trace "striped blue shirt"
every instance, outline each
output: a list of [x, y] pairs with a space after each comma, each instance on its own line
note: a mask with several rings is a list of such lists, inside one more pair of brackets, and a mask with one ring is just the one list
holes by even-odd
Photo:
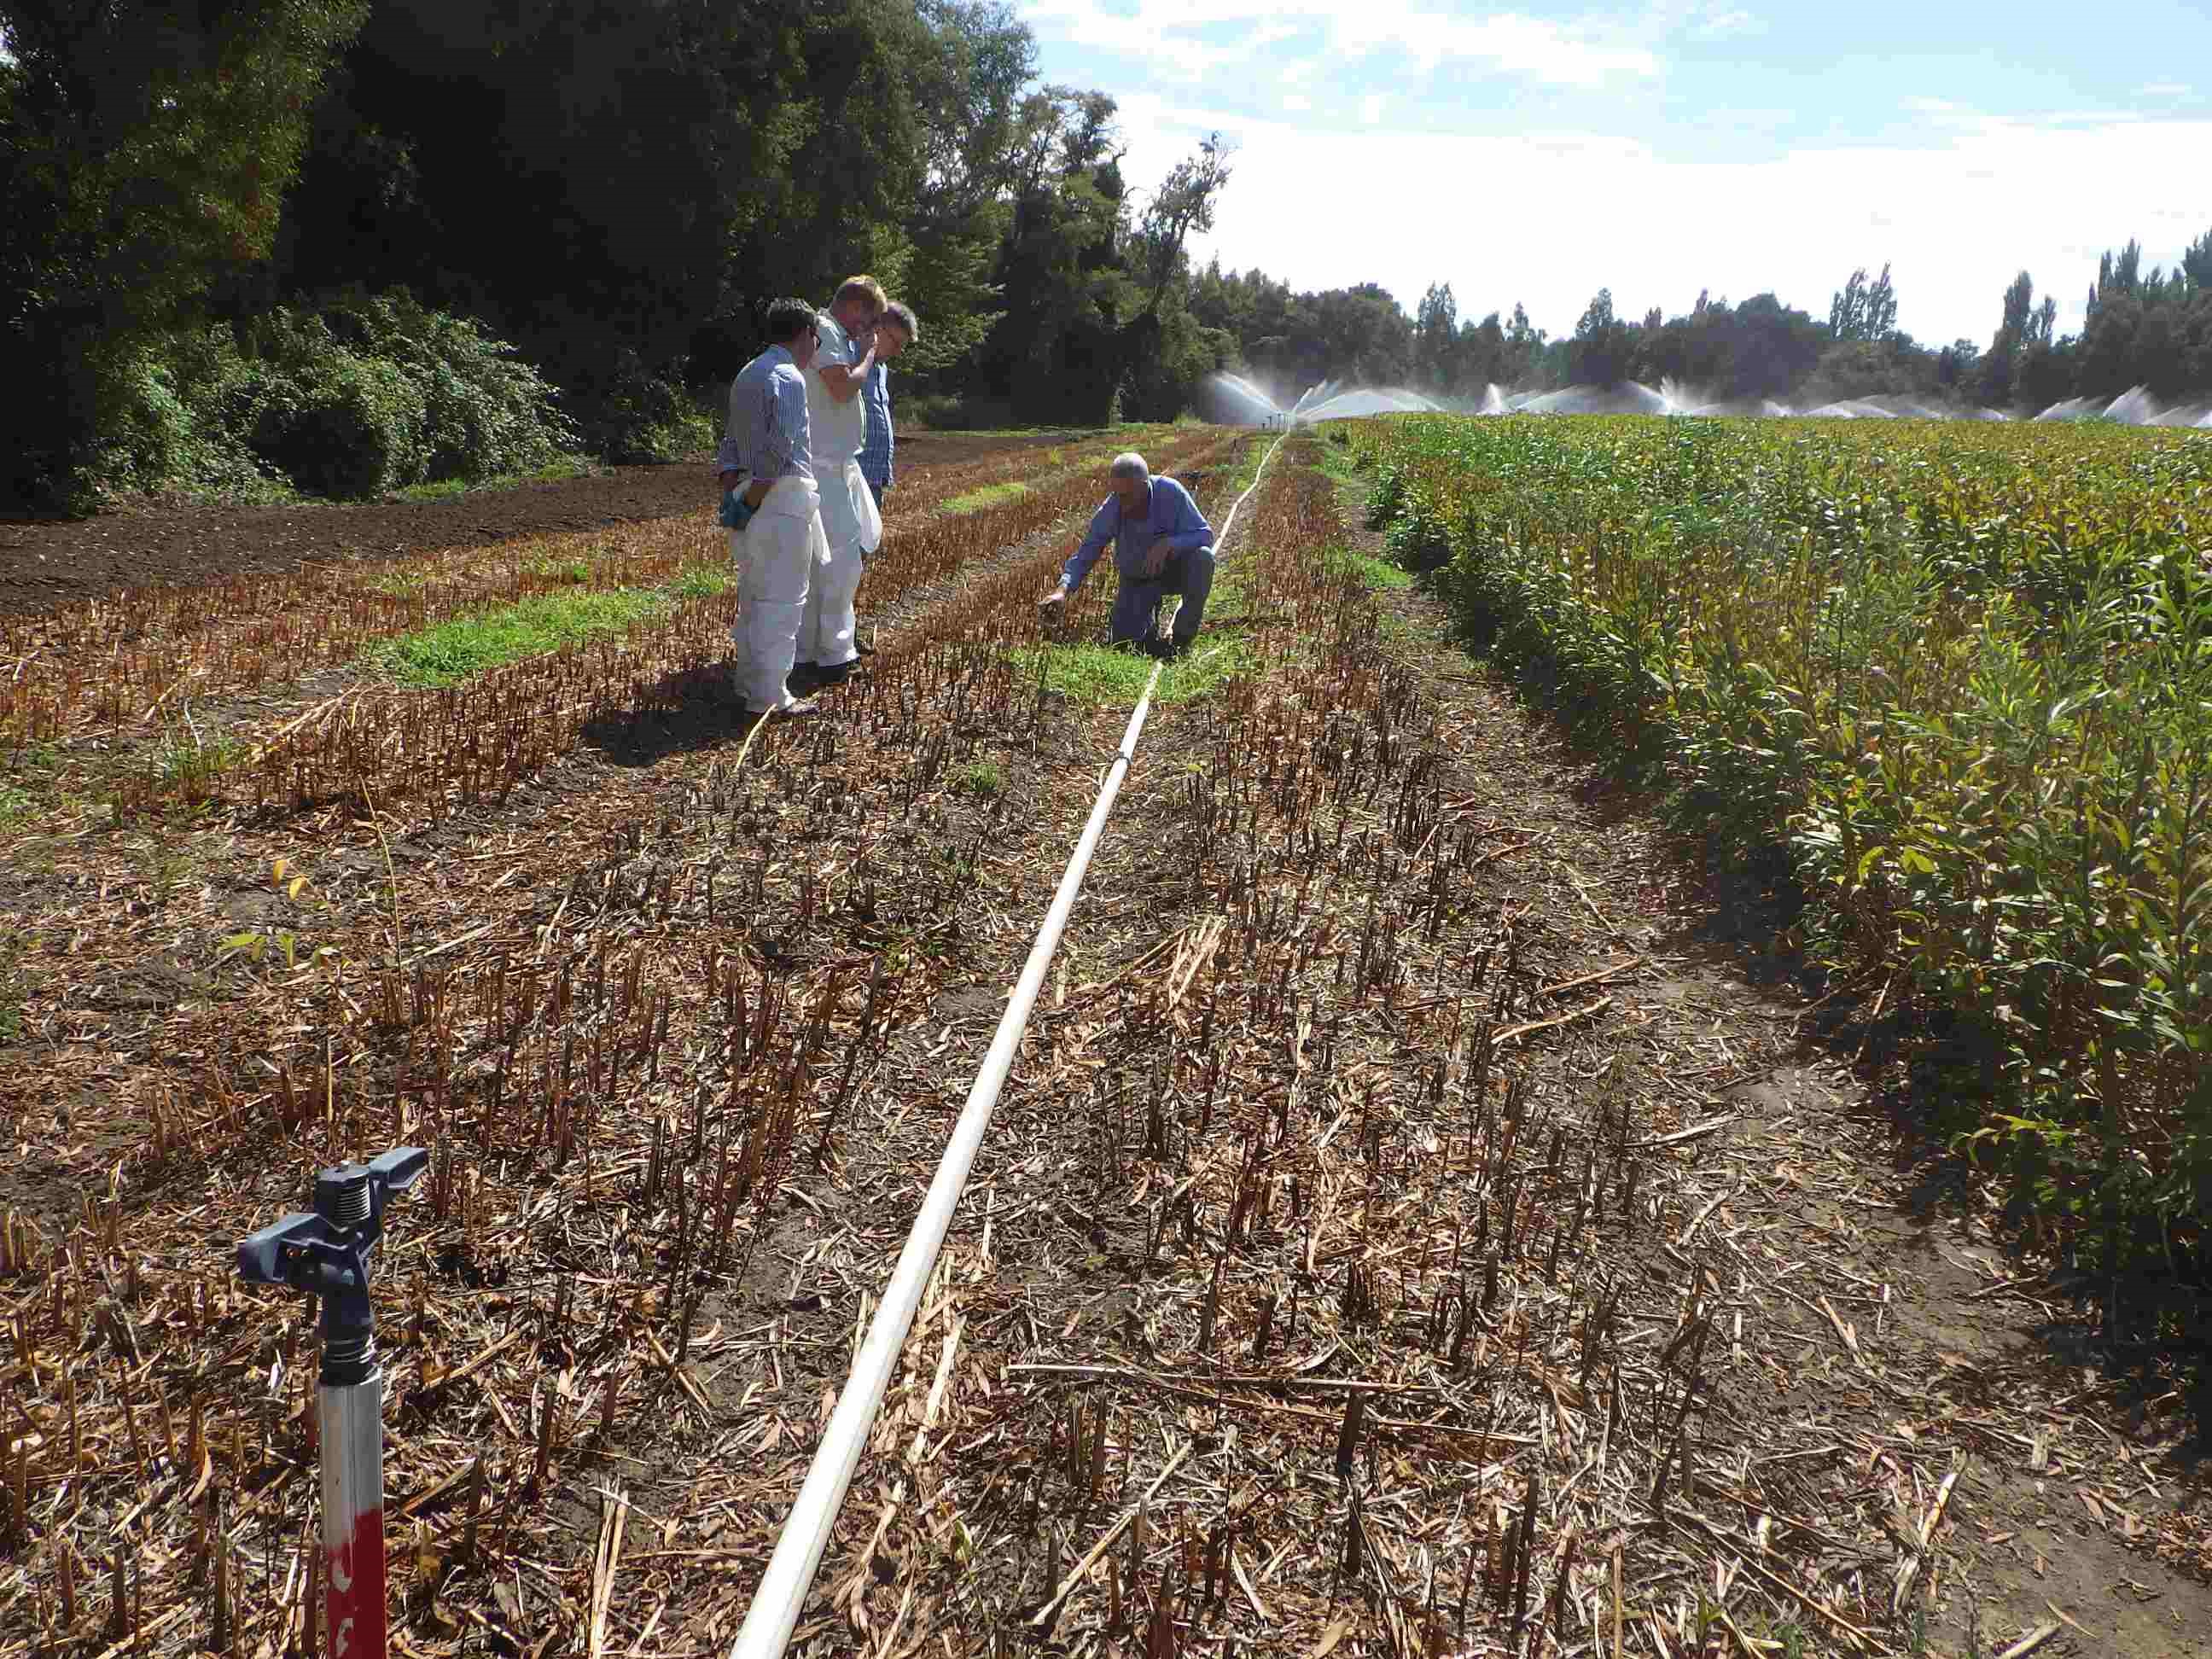
[[874, 363], [861, 393], [866, 410], [866, 433], [859, 459], [864, 478], [879, 490], [890, 488], [894, 479], [895, 437], [889, 397], [887, 365], [879, 359]]
[[732, 381], [726, 430], [717, 456], [717, 472], [737, 471], [751, 479], [775, 481], [792, 476], [813, 480], [805, 377], [787, 348], [775, 344], [748, 363]]
[[1156, 538], [1164, 537], [1173, 552], [1179, 554], [1212, 545], [1213, 532], [1186, 488], [1172, 477], [1156, 476], [1151, 477], [1147, 508], [1142, 514], [1124, 515], [1118, 495], [1109, 495], [1096, 513], [1084, 540], [1063, 568], [1062, 584], [1071, 593], [1079, 586], [1109, 542], [1116, 545], [1115, 567], [1125, 581], [1136, 577]]

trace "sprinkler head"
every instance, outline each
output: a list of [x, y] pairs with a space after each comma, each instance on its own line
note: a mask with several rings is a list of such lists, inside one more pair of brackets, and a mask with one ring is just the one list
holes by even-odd
[[367, 1369], [374, 1352], [374, 1318], [368, 1292], [372, 1257], [380, 1237], [386, 1200], [413, 1187], [428, 1164], [426, 1148], [398, 1148], [381, 1155], [367, 1164], [350, 1164], [322, 1170], [316, 1177], [313, 1212], [295, 1212], [241, 1240], [236, 1249], [240, 1274], [249, 1282], [286, 1285], [320, 1298], [325, 1346], [325, 1381], [341, 1380], [332, 1368], [342, 1368], [343, 1381], [359, 1380], [351, 1373]]

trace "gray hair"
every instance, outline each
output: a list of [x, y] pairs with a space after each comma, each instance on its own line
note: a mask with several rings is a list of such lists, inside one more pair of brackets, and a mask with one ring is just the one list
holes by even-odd
[[1115, 478], [1148, 479], [1150, 475], [1147, 463], [1140, 454], [1133, 451], [1123, 453], [1114, 459], [1109, 466], [1109, 476]]
[[917, 319], [912, 308], [902, 301], [893, 301], [885, 306], [880, 321], [896, 325], [904, 332], [909, 343], [918, 341], [920, 331]]

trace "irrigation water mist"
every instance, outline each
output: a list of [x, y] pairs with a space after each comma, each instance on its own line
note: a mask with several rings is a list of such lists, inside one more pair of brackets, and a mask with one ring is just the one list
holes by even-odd
[[[1485, 416], [1522, 414], [1643, 414], [1663, 416], [1870, 420], [1906, 419], [2008, 421], [2016, 417], [1994, 408], [1957, 409], [1937, 406], [1898, 393], [1799, 406], [1771, 398], [1724, 398], [1668, 378], [1656, 389], [1632, 381], [1613, 386], [1577, 385], [1555, 390], [1511, 390], [1489, 384], [1480, 399], [1439, 399], [1403, 388], [1349, 388], [1342, 381], [1326, 381], [1308, 388], [1286, 409], [1263, 386], [1235, 374], [1217, 374], [1205, 382], [1203, 399], [1213, 418], [1232, 425], [1276, 426], [1397, 412], [1452, 412]], [[2096, 419], [2130, 425], [2212, 429], [2212, 404], [2202, 399], [2171, 404], [2137, 386], [2111, 400], [2077, 398], [2058, 403], [2029, 418], [2040, 422]]]

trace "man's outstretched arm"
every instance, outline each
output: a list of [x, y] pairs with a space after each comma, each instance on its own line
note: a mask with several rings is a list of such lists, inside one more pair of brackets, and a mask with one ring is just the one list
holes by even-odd
[[1066, 562], [1058, 586], [1045, 598], [1044, 604], [1054, 604], [1075, 592], [1104, 550], [1114, 539], [1118, 526], [1118, 503], [1111, 498], [1098, 508], [1082, 542]]

